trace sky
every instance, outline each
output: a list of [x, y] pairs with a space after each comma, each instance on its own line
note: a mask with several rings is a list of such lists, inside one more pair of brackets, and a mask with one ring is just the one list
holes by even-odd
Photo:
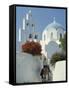
[[36, 28], [35, 29], [37, 33], [38, 33], [40, 38], [41, 38], [41, 35], [43, 31], [47, 25], [53, 22], [53, 18], [55, 17], [56, 22], [60, 23], [64, 28], [66, 31], [66, 13], [65, 9], [61, 9], [49, 8], [41, 8], [37, 7], [39, 8], [31, 7], [25, 7], [19, 6], [21, 7], [17, 6], [16, 7], [16, 36], [18, 39], [18, 32], [19, 28], [22, 28], [22, 23], [23, 19], [26, 14], [26, 12], [27, 14], [30, 9], [32, 12], [32, 16], [35, 22]]

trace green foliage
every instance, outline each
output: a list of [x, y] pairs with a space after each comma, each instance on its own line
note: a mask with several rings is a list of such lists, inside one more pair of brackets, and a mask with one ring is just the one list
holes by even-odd
[[60, 40], [61, 44], [59, 45], [62, 49], [63, 52], [66, 53], [66, 32], [63, 38], [60, 38]]
[[58, 61], [61, 61], [66, 59], [65, 55], [61, 53], [56, 53], [52, 55], [50, 63], [52, 64], [50, 65], [56, 65], [54, 64]]

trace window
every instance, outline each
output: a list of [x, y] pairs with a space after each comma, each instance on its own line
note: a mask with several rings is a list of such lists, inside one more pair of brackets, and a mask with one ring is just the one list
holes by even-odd
[[51, 39], [53, 39], [53, 32], [51, 32]]
[[60, 32], [60, 39], [62, 39], [62, 34]]

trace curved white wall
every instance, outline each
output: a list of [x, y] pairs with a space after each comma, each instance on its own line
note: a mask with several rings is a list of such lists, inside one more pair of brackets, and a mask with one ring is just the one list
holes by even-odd
[[56, 63], [55, 68], [53, 72], [53, 81], [62, 81], [66, 80], [66, 61], [60, 61]]
[[22, 83], [35, 82], [41, 82], [40, 72], [43, 66], [43, 63], [41, 59], [40, 60], [40, 56], [32, 56], [31, 54], [23, 53], [17, 53], [16, 56], [16, 82], [18, 83]]

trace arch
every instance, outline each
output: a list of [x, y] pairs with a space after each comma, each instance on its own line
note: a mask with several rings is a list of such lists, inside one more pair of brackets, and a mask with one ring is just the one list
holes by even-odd
[[32, 38], [32, 34], [29, 34], [29, 38]]
[[47, 51], [47, 55], [49, 56], [46, 56], [50, 59], [53, 54], [57, 52], [60, 52], [61, 50], [59, 47], [59, 46], [56, 42], [52, 41], [48, 43], [49, 44], [45, 46], [45, 50]]

